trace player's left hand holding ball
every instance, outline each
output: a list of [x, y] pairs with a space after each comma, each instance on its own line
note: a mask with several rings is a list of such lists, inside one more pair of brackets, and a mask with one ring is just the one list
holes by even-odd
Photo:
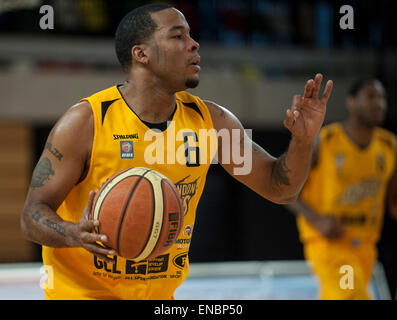
[[91, 220], [90, 215], [94, 201], [95, 193], [96, 192], [92, 191], [89, 193], [89, 197], [87, 205], [84, 210], [83, 215], [79, 222], [73, 225], [74, 227], [72, 230], [73, 247], [81, 247], [108, 263], [115, 263], [115, 260], [111, 256], [117, 255], [117, 252], [113, 249], [102, 246], [99, 243], [106, 245], [108, 239], [106, 235], [96, 233], [94, 228], [99, 226], [99, 220]]

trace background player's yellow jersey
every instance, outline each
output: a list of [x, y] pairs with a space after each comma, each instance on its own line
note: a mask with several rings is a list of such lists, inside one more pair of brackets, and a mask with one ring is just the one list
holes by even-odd
[[156, 258], [136, 263], [118, 256], [114, 265], [106, 263], [82, 248], [57, 248], [43, 247], [43, 261], [50, 273], [50, 281], [47, 285], [46, 299], [172, 299], [174, 291], [186, 278], [188, 271], [188, 253], [194, 225], [196, 209], [205, 184], [206, 175], [217, 148], [216, 135], [208, 108], [199, 98], [185, 92], [176, 93], [176, 105], [172, 120], [157, 130], [149, 128], [150, 124], [143, 122], [128, 106], [118, 88], [114, 86], [84, 99], [90, 103], [94, 115], [95, 131], [89, 171], [85, 179], [73, 188], [57, 212], [64, 220], [79, 222], [87, 203], [90, 190], [97, 191], [101, 184], [112, 174], [124, 169], [134, 167], [149, 167], [168, 177], [177, 187], [182, 197], [184, 205], [184, 225], [177, 241], [168, 251]]
[[[383, 222], [387, 185], [395, 166], [395, 140], [393, 134], [381, 128], [375, 128], [372, 140], [369, 146], [362, 149], [352, 142], [344, 130], [341, 123], [334, 123], [323, 128], [320, 133], [320, 144], [317, 164], [311, 171], [301, 194], [302, 201], [320, 215], [331, 215], [341, 220], [346, 230], [345, 239], [354, 245], [364, 242], [377, 242]], [[300, 213], [297, 220], [300, 238], [304, 242], [322, 237]]]

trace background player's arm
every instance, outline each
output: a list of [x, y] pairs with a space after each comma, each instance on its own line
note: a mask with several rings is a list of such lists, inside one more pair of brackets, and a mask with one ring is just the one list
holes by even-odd
[[[342, 236], [344, 232], [344, 228], [341, 222], [333, 217], [329, 215], [324, 216], [319, 214], [309, 206], [302, 200], [300, 195], [296, 201], [288, 204], [286, 206], [292, 213], [296, 215], [300, 214], [320, 233], [326, 238], [333, 239]], [[313, 146], [313, 152], [312, 156], [311, 169], [314, 169], [317, 165], [319, 160], [320, 144], [320, 140], [319, 135], [317, 135]]]
[[[313, 140], [321, 127], [325, 115], [326, 105], [332, 89], [332, 82], [328, 82], [321, 100], [317, 99], [321, 84], [322, 76], [318, 74], [315, 79], [307, 82], [303, 97], [296, 95], [293, 100], [292, 108], [288, 110], [284, 125], [292, 132], [292, 138], [287, 152], [278, 158], [273, 157], [248, 137], [240, 121], [228, 110], [212, 102], [205, 101], [210, 110], [215, 129], [219, 132], [221, 130], [229, 130], [229, 136], [233, 137], [232, 130], [239, 130], [240, 139], [233, 139], [224, 142], [222, 138], [218, 138], [218, 161], [229, 174], [265, 198], [273, 202], [282, 204], [295, 201], [306, 179], [310, 166]], [[225, 161], [222, 150], [243, 150], [247, 142], [253, 151], [247, 155], [252, 157], [244, 161], [252, 161], [251, 171], [247, 174], [235, 174], [235, 169], [239, 167], [232, 161]], [[229, 144], [224, 148], [225, 143]]]
[[395, 168], [394, 173], [388, 185], [387, 196], [387, 200], [388, 210], [391, 216], [396, 220], [397, 220], [397, 140], [395, 137], [395, 149], [396, 153], [395, 158]]
[[84, 174], [92, 145], [94, 126], [92, 110], [88, 102], [83, 102], [69, 109], [54, 127], [50, 133], [41, 156], [33, 172], [32, 178], [21, 217], [21, 227], [23, 235], [29, 240], [44, 245], [52, 247], [82, 247], [107, 260], [104, 254], [115, 254], [95, 244], [95, 240], [105, 242], [104, 238], [91, 232], [96, 222], [88, 220], [87, 216], [93, 199], [94, 193], [87, 199], [88, 205], [80, 222], [76, 223], [65, 221], [55, 212], [76, 183], [78, 183]]
[[343, 236], [345, 230], [341, 222], [337, 219], [329, 215], [320, 215], [311, 208], [299, 197], [296, 201], [287, 205], [288, 209], [296, 215], [301, 213], [309, 223], [321, 234], [325, 237], [330, 239], [334, 239]]

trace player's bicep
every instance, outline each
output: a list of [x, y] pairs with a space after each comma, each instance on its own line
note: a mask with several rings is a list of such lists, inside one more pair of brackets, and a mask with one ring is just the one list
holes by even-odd
[[65, 198], [71, 189], [79, 180], [83, 173], [87, 156], [87, 134], [89, 134], [89, 122], [87, 118], [87, 110], [75, 109], [72, 108], [59, 120], [50, 133], [41, 156], [33, 171], [27, 199], [27, 203], [44, 203], [56, 210]]
[[[35, 168], [33, 171], [31, 181], [29, 188], [28, 199], [33, 202], [38, 202], [45, 203], [55, 210], [66, 196], [69, 191], [78, 179], [81, 167], [72, 161], [68, 161], [67, 152], [63, 160], [58, 160], [51, 155], [48, 151], [44, 151]], [[62, 163], [58, 163], [58, 161], [62, 161]]]
[[218, 143], [217, 157], [218, 163], [224, 167], [226, 171], [233, 175], [233, 168], [237, 165], [242, 164], [247, 156], [243, 154], [245, 143], [246, 149], [252, 150], [252, 141], [240, 122], [230, 111], [212, 102], [205, 101], [210, 111], [214, 127], [217, 133]]
[[218, 131], [218, 161], [227, 172], [239, 181], [243, 183], [261, 195], [266, 196], [269, 185], [270, 177], [273, 165], [276, 159], [252, 140], [251, 130], [245, 130], [241, 123], [231, 112], [224, 108], [210, 102], [206, 102], [210, 109], [215, 129]]

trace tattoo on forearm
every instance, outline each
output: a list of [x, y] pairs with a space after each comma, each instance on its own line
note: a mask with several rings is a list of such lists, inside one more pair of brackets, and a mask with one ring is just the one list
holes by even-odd
[[66, 229], [62, 226], [59, 224], [52, 221], [48, 219], [47, 219], [43, 221], [42, 224], [47, 227], [54, 230], [59, 234], [63, 236], [65, 236]]
[[[51, 229], [56, 231], [59, 234], [63, 236], [65, 236], [66, 230], [63, 226], [48, 219], [45, 219], [41, 224]], [[33, 221], [40, 222], [40, 219], [45, 216], [37, 210], [32, 214]]]
[[273, 183], [276, 187], [280, 187], [282, 185], [290, 185], [290, 181], [288, 175], [289, 174], [291, 170], [287, 167], [286, 162], [286, 153], [285, 153], [279, 157], [274, 164], [272, 168], [271, 177]]
[[63, 156], [63, 155], [57, 148], [53, 147], [51, 143], [50, 142], [46, 142], [45, 146], [45, 150], [46, 149], [52, 154], [59, 160], [61, 160]]
[[54, 170], [53, 172], [51, 161], [46, 157], [39, 162], [34, 170], [31, 183], [30, 186], [32, 188], [38, 188], [43, 186], [46, 180], [50, 180], [50, 176], [55, 174]]

